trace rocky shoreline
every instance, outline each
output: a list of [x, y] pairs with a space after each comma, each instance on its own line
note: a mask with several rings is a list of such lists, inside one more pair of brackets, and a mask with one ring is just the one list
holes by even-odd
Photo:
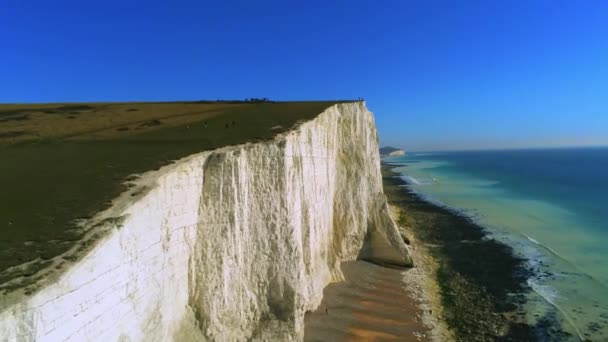
[[392, 165], [383, 162], [382, 171], [384, 190], [396, 220], [413, 242], [414, 257], [417, 265], [427, 274], [426, 291], [433, 308], [431, 318], [438, 324], [445, 324], [447, 327], [437, 329], [445, 339], [451, 334], [450, 339], [472, 341], [533, 341], [549, 335], [528, 324], [524, 320], [525, 314], [520, 308], [526, 294], [529, 290], [526, 281], [530, 274], [523, 259], [516, 257], [510, 247], [493, 239], [489, 238], [486, 231], [468, 218], [451, 210], [428, 202], [409, 189], [397, 173], [391, 171]]

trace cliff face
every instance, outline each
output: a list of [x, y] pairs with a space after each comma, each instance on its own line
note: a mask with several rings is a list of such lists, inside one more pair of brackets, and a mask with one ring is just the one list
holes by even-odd
[[[0, 310], [0, 339], [50, 341], [113, 340], [130, 341], [278, 339], [297, 340], [302, 338], [304, 313], [319, 306], [325, 285], [342, 278], [339, 263], [360, 256], [382, 262], [405, 265], [411, 264], [409, 253], [388, 213], [382, 189], [377, 138], [373, 117], [361, 102], [334, 105], [314, 119], [271, 141], [230, 147], [191, 156], [140, 178], [137, 189], [117, 200], [115, 206], [99, 217], [122, 217], [122, 220], [104, 220], [105, 229], [112, 229], [89, 254], [38, 292]], [[382, 248], [362, 248], [366, 238]], [[131, 196], [144, 189], [144, 194]]]

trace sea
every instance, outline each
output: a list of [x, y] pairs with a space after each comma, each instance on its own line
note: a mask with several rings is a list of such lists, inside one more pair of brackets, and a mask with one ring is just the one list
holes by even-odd
[[392, 164], [411, 189], [427, 200], [460, 212], [486, 228], [490, 237], [510, 245], [517, 256], [524, 258], [532, 274], [526, 282], [530, 289], [524, 307], [527, 323], [538, 325], [556, 324], [569, 334], [568, 340], [608, 341], [608, 147], [590, 148], [530, 149], [514, 150], [410, 153], [403, 156], [385, 158], [385, 162]]

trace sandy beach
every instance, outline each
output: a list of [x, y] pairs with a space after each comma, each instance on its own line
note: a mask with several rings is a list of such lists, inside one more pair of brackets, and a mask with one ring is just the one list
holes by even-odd
[[316, 311], [308, 313], [305, 320], [305, 341], [349, 341], [353, 340], [366, 341], [430, 341], [432, 336], [428, 319], [429, 307], [423, 296], [421, 283], [415, 284], [410, 281], [420, 281], [415, 269], [405, 269], [389, 268], [358, 260], [342, 264], [342, 271], [345, 277], [344, 281], [331, 284], [325, 288], [323, 301]]
[[[439, 289], [434, 276], [437, 265], [422, 242], [403, 226], [399, 226], [400, 232], [408, 241], [410, 251], [415, 263], [414, 268], [397, 268], [378, 265], [362, 260], [343, 263], [341, 267], [346, 280], [331, 284], [325, 288], [323, 300], [317, 310], [307, 313], [305, 321], [305, 341], [447, 341], [454, 340], [454, 336], [440, 318], [442, 313]], [[392, 205], [389, 198], [390, 215], [396, 223], [400, 219], [402, 209], [396, 205]]]

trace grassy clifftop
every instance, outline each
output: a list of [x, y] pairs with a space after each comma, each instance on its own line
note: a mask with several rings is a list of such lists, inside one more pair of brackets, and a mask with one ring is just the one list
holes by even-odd
[[[129, 175], [152, 170], [188, 155], [225, 146], [272, 138], [279, 133], [289, 130], [296, 122], [311, 119], [336, 102], [233, 103], [186, 102], [182, 103], [102, 103], [23, 105], [0, 105], [0, 291], [6, 281], [16, 277], [32, 275], [35, 271], [48, 265], [50, 259], [66, 251], [82, 238], [82, 233], [75, 224], [75, 220], [88, 218], [110, 205], [112, 199], [126, 189], [124, 183]], [[27, 270], [13, 267], [27, 262], [33, 262]]]

